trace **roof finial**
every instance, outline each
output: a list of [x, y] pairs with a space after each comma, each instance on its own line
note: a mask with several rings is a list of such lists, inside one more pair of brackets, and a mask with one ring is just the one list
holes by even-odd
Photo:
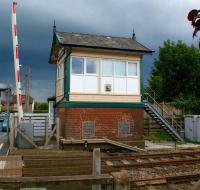
[[54, 19], [53, 31], [53, 33], [56, 33], [56, 24]]
[[133, 29], [132, 38], [134, 40], [136, 40], [136, 36], [134, 31], [134, 27]]

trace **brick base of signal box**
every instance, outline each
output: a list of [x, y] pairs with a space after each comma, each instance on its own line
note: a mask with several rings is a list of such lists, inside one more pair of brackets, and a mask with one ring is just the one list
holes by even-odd
[[[94, 135], [88, 138], [101, 138], [105, 137], [109, 139], [140, 147], [144, 147], [143, 131], [144, 127], [144, 110], [142, 109], [115, 108], [57, 108], [57, 116], [60, 120], [60, 135], [65, 138], [68, 139], [72, 138], [77, 139], [81, 139], [85, 138], [84, 134], [84, 130], [83, 128], [84, 122], [94, 122]], [[121, 134], [119, 131], [119, 123], [122, 122], [128, 123], [130, 129], [129, 134]]]

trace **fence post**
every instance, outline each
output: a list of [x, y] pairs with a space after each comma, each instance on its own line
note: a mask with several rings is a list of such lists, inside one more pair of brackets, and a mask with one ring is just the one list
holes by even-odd
[[162, 116], [164, 116], [164, 100], [162, 103]]
[[59, 149], [59, 142], [60, 138], [59, 140], [60, 136], [60, 121], [58, 117], [56, 119], [56, 137], [57, 145], [57, 149]]
[[9, 143], [10, 147], [9, 147], [11, 151], [14, 149], [14, 142], [15, 134], [14, 136], [15, 132], [15, 128], [14, 130], [15, 126], [15, 116], [14, 118], [12, 115], [11, 120], [9, 127], [10, 128], [9, 137]]
[[129, 181], [130, 176], [128, 172], [129, 171], [124, 170], [123, 171], [117, 172], [115, 172], [111, 173], [114, 179], [114, 190], [130, 190], [130, 179]]
[[46, 116], [45, 118], [45, 144], [47, 144], [48, 140], [48, 120]]
[[[101, 173], [101, 157], [100, 148], [94, 148], [93, 151], [93, 175], [96, 176], [100, 175]], [[92, 190], [101, 190], [101, 185], [93, 185], [92, 188]]]
[[173, 127], [174, 122], [173, 113], [172, 115], [172, 119], [171, 117], [172, 122], [171, 123], [173, 128], [174, 126]]

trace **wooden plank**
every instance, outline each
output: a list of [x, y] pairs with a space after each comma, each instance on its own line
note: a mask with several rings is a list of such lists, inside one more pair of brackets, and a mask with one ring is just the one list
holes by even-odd
[[148, 180], [144, 181], [146, 180], [142, 181], [134, 182], [135, 185], [138, 186], [153, 185], [166, 184], [167, 183], [166, 179], [162, 178], [164, 179], [157, 179], [153, 180], [155, 179]]
[[19, 149], [11, 152], [10, 153], [10, 154], [15, 155], [23, 155], [25, 159], [26, 158], [31, 158], [36, 159], [42, 157], [40, 158], [45, 158], [52, 157], [52, 156], [56, 158], [57, 157], [65, 157], [72, 158], [80, 156], [82, 157], [87, 156], [91, 156], [92, 158], [92, 153], [87, 151], [65, 151], [54, 149], [20, 149], [19, 151]]
[[29, 117], [32, 116], [30, 117], [39, 116], [48, 116], [52, 114], [46, 113], [26, 113], [25, 112], [24, 117]]
[[105, 141], [110, 144], [124, 148], [130, 150], [138, 152], [147, 152], [145, 151], [147, 150], [143, 149], [136, 147], [131, 146], [120, 142], [115, 141], [105, 138], [104, 139]]
[[89, 181], [93, 184], [105, 183], [105, 184], [110, 182], [111, 184], [113, 180], [113, 177], [108, 174], [102, 174], [97, 176], [89, 175], [84, 175], [66, 176], [56, 176], [38, 177], [25, 177], [13, 178], [15, 177], [7, 178], [0, 178], [0, 183], [22, 183], [39, 182], [37, 183], [46, 182], [80, 182], [84, 182]]
[[58, 116], [56, 119], [56, 137], [57, 145], [57, 149], [59, 149], [60, 145], [59, 147], [60, 143], [60, 124]]
[[105, 145], [105, 143], [119, 147], [130, 150], [136, 152], [146, 152], [146, 150], [144, 149], [139, 148], [134, 146], [135, 147], [119, 142], [115, 141], [105, 138], [101, 139], [83, 139], [79, 140], [71, 139], [72, 140], [66, 139], [60, 139], [61, 144], [65, 145], [70, 144], [74, 145], [77, 144], [85, 144], [86, 141], [89, 144], [96, 144], [101, 143], [99, 144], [104, 143]]
[[79, 140], [71, 139], [72, 140], [64, 139], [60, 139], [60, 142], [63, 144], [84, 144], [86, 142], [90, 144], [91, 144], [95, 143], [93, 144], [100, 143], [105, 143], [105, 140], [103, 139], [83, 139]]
[[56, 130], [56, 127], [54, 127], [54, 128], [49, 136], [47, 142], [46, 140], [45, 146], [47, 146], [50, 140], [53, 136]]
[[124, 53], [120, 52], [116, 53], [112, 52], [100, 52], [96, 51], [96, 52], [89, 50], [73, 50], [72, 54], [70, 55], [75, 56], [79, 56], [92, 57], [96, 58], [98, 57], [103, 59], [104, 58], [118, 59], [120, 60], [122, 59], [134, 61], [140, 61], [141, 59], [140, 55], [135, 55], [132, 53], [128, 52]]
[[110, 102], [108, 101], [117, 102], [141, 102], [141, 95], [134, 95], [136, 94], [129, 95], [123, 94], [125, 95], [106, 94], [91, 94], [93, 93], [89, 94], [90, 93], [86, 94], [80, 93], [79, 94], [75, 93], [70, 93], [70, 101], [90, 101], [92, 99], [94, 101], [98, 101], [107, 102], [105, 101]]

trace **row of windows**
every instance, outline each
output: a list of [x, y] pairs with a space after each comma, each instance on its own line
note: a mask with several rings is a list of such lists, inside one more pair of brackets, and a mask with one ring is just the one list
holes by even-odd
[[[138, 75], [138, 69], [137, 64], [136, 62], [128, 61], [111, 60], [107, 59], [102, 59], [101, 61], [102, 75], [105, 76], [129, 76], [133, 77]], [[73, 57], [72, 58], [72, 74], [89, 74], [96, 75], [97, 73], [97, 59], [91, 58]]]
[[[84, 121], [83, 124], [83, 137], [86, 138], [90, 138], [95, 137], [95, 122], [93, 121]], [[130, 124], [129, 122], [119, 121], [118, 124], [118, 136], [124, 136], [131, 135], [131, 129]]]

